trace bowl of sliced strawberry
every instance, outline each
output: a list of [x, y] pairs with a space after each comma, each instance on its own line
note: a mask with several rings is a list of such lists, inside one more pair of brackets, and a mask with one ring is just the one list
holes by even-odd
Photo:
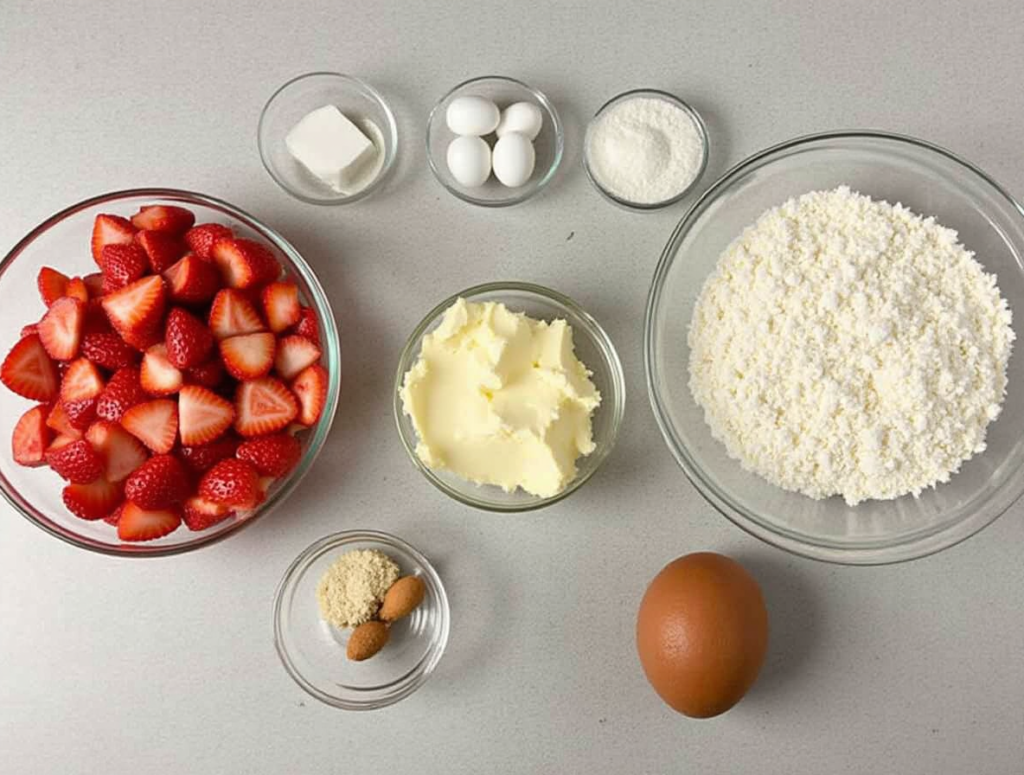
[[0, 491], [16, 510], [47, 531], [77, 546], [111, 554], [146, 556], [183, 552], [225, 537], [281, 503], [311, 468], [329, 433], [340, 391], [340, 349], [336, 324], [326, 295], [308, 264], [280, 234], [230, 204], [204, 195], [169, 188], [114, 192], [79, 203], [49, 218], [20, 241], [0, 264], [0, 396], [0, 432], [12, 441], [0, 449]]

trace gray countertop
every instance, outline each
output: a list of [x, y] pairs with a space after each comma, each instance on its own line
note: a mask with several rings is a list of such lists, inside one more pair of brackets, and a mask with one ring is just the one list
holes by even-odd
[[[818, 130], [865, 126], [921, 136], [963, 155], [1024, 197], [1023, 3], [863, 3], [824, 0], [803, 11], [796, 4], [680, 2], [417, 2], [83, 3], [3, 1], [0, 15], [0, 250], [59, 208], [99, 192], [151, 184], [189, 188], [227, 199], [277, 227], [307, 256], [334, 302], [344, 342], [344, 390], [334, 431], [307, 482], [279, 511], [225, 542], [178, 558], [138, 561], [112, 559], [70, 548], [0, 506], [0, 769], [13, 773], [301, 773], [328, 772], [465, 773], [794, 773], [798, 772], [1019, 773], [1024, 769], [1024, 502], [961, 546], [917, 562], [881, 568], [838, 567], [792, 557], [742, 533], [705, 503], [673, 462], [649, 411], [641, 359], [642, 311], [655, 262], [687, 203], [647, 216], [615, 210], [589, 187], [578, 158], [586, 119], [606, 98], [629, 87], [654, 86], [680, 94], [704, 114], [714, 141], [706, 186], [729, 166], [768, 144]], [[540, 282], [572, 295], [606, 327], [622, 355], [628, 386], [627, 418], [617, 448], [595, 479], [566, 501], [539, 513], [503, 518], [463, 508], [433, 489], [407, 461], [391, 419], [391, 378], [403, 340], [432, 304], [470, 284], [509, 277]], [[414, 696], [380, 713], [356, 714], [334, 710], [305, 695], [280, 666], [272, 642], [271, 600], [282, 571], [304, 547], [327, 533], [354, 527], [380, 528], [406, 538], [434, 560], [449, 590], [454, 617], [449, 648], [434, 677]], [[689, 721], [664, 707], [643, 679], [632, 644], [635, 610], [646, 584], [667, 560], [698, 548], [727, 552], [746, 562], [766, 588], [773, 631], [768, 661], [756, 689], [729, 714], [711, 721]], [[398, 170], [382, 192], [350, 209], [304, 206], [277, 189], [258, 163], [254, 128], [263, 102], [285, 79], [316, 69], [335, 69], [365, 77], [393, 102], [401, 135]], [[549, 94], [566, 120], [567, 158], [551, 189], [522, 207], [494, 213], [458, 202], [431, 179], [422, 142], [426, 116], [436, 97], [464, 78], [487, 73], [515, 75]]]

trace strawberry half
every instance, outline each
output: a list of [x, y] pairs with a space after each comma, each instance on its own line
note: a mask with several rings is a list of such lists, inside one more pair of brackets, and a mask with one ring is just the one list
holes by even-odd
[[34, 467], [42, 465], [45, 461], [44, 457], [47, 448], [52, 440], [52, 433], [46, 422], [49, 408], [45, 405], [39, 405], [29, 410], [21, 416], [14, 428], [12, 435], [12, 454], [15, 462], [23, 466]]
[[80, 300], [67, 297], [55, 300], [38, 325], [39, 338], [47, 353], [55, 360], [70, 360], [77, 355], [81, 340], [84, 320], [85, 306]]
[[82, 437], [82, 432], [72, 425], [64, 406], [61, 402], [57, 402], [49, 412], [46, 419], [46, 425], [60, 436], [67, 436], [74, 440]]
[[139, 232], [135, 236], [135, 242], [144, 252], [148, 260], [148, 266], [154, 274], [161, 274], [174, 264], [186, 251], [185, 245], [181, 238], [171, 233], [159, 231], [144, 230]]
[[319, 347], [320, 343], [319, 326], [316, 314], [310, 307], [303, 307], [300, 314], [300, 318], [298, 322], [291, 333], [297, 334], [305, 337], [311, 341]]
[[93, 481], [102, 476], [104, 468], [102, 460], [89, 442], [83, 439], [77, 439], [56, 448], [52, 444], [46, 453], [45, 458], [47, 463], [58, 475], [72, 483], [81, 484], [86, 484]]
[[182, 308], [173, 308], [168, 315], [165, 330], [165, 341], [168, 359], [176, 368], [183, 369], [199, 365], [207, 359], [214, 345], [214, 338], [212, 333], [204, 323]]
[[276, 341], [272, 333], [266, 332], [236, 336], [221, 340], [219, 344], [221, 358], [227, 371], [236, 379], [243, 380], [258, 378], [267, 375], [274, 365]]
[[169, 509], [147, 510], [130, 501], [126, 501], [117, 521], [118, 537], [124, 541], [142, 541], [153, 540], [169, 534], [178, 528], [181, 523], [181, 515], [177, 509]]
[[198, 494], [201, 498], [233, 508], [246, 509], [255, 507], [262, 499], [262, 493], [259, 487], [259, 474], [248, 462], [236, 459], [226, 459], [218, 463], [203, 476], [200, 482]]
[[195, 222], [195, 215], [190, 211], [181, 207], [170, 205], [153, 205], [141, 207], [138, 213], [132, 216], [131, 223], [138, 229], [181, 234], [187, 231]]
[[218, 240], [213, 247], [211, 253], [225, 285], [230, 288], [243, 289], [256, 287], [275, 280], [280, 274], [281, 266], [267, 247], [255, 241], [242, 238]]
[[241, 440], [232, 433], [228, 433], [215, 440], [205, 444], [190, 446], [182, 446], [178, 453], [185, 465], [195, 472], [201, 473], [208, 470], [221, 460], [234, 457]]
[[228, 506], [208, 500], [199, 496], [194, 496], [186, 501], [184, 505], [182, 518], [187, 528], [192, 531], [201, 531], [221, 522], [235, 514]]
[[163, 509], [181, 504], [193, 492], [189, 474], [175, 456], [167, 454], [158, 454], [148, 459], [129, 476], [125, 482], [125, 498], [145, 509]]
[[121, 425], [143, 443], [149, 449], [158, 454], [166, 454], [173, 448], [177, 434], [178, 422], [177, 404], [171, 399], [158, 399], [136, 405], [127, 410], [121, 418]]
[[223, 382], [225, 375], [225, 370], [222, 362], [219, 357], [215, 357], [207, 362], [198, 366], [190, 368], [185, 371], [185, 376], [189, 382], [208, 388], [214, 388], [218, 386]]
[[119, 423], [125, 411], [148, 398], [142, 387], [139, 369], [134, 367], [124, 367], [114, 374], [97, 400], [97, 417]]
[[319, 360], [321, 355], [320, 349], [310, 340], [299, 335], [290, 335], [278, 340], [274, 367], [279, 376], [285, 380], [292, 380], [302, 371]]
[[198, 225], [190, 229], [185, 233], [184, 238], [190, 250], [201, 259], [208, 261], [212, 261], [212, 250], [215, 243], [222, 239], [229, 239], [234, 236], [232, 230], [224, 225], [212, 223]]
[[65, 295], [78, 300], [83, 303], [88, 302], [90, 297], [88, 289], [82, 278], [76, 277], [72, 277], [69, 281], [65, 291]]
[[271, 331], [278, 333], [282, 332], [299, 322], [302, 314], [298, 296], [298, 289], [295, 283], [291, 281], [280, 281], [271, 283], [265, 286], [261, 294], [261, 300], [268, 325]]
[[112, 371], [135, 364], [138, 358], [136, 351], [128, 345], [115, 333], [87, 333], [82, 337], [81, 348], [81, 355], [99, 366]]
[[105, 246], [112, 244], [128, 244], [133, 241], [136, 228], [126, 219], [117, 215], [101, 214], [95, 218], [91, 241], [92, 257], [102, 270], [102, 251]]
[[44, 348], [38, 335], [30, 335], [19, 340], [8, 354], [0, 367], [0, 382], [19, 395], [34, 401], [49, 402], [54, 400], [58, 393], [58, 376], [56, 367]]
[[103, 295], [103, 274], [100, 272], [88, 274], [81, 279], [91, 300], [95, 299]]
[[241, 335], [261, 332], [265, 330], [263, 323], [251, 301], [243, 294], [236, 290], [227, 288], [218, 292], [214, 298], [209, 315], [209, 326], [217, 340]]
[[276, 432], [287, 426], [298, 415], [299, 407], [297, 399], [284, 384], [272, 377], [263, 377], [241, 383], [236, 390], [235, 402], [236, 412], [235, 429], [240, 435], [248, 437], [264, 435]]
[[82, 357], [75, 360], [69, 364], [61, 383], [60, 392], [61, 403], [65, 405], [78, 401], [97, 398], [102, 392], [105, 386], [103, 378], [96, 366], [86, 358]]
[[65, 296], [69, 278], [60, 272], [50, 267], [43, 267], [41, 268], [37, 277], [37, 286], [44, 304], [49, 307], [58, 299]]
[[65, 487], [63, 491], [63, 500], [67, 508], [78, 517], [87, 520], [97, 520], [106, 518], [120, 505], [123, 500], [122, 490], [119, 484], [109, 482], [101, 477], [91, 482], [83, 484], [73, 483]]
[[206, 388], [194, 385], [187, 385], [181, 389], [179, 396], [179, 431], [182, 444], [191, 446], [209, 443], [220, 436], [231, 426], [235, 418], [235, 408], [231, 402]]
[[187, 254], [164, 272], [164, 277], [167, 282], [171, 299], [179, 303], [188, 304], [204, 304], [214, 298], [221, 286], [219, 274], [215, 266], [193, 254]]
[[143, 389], [148, 393], [155, 396], [164, 396], [177, 392], [183, 384], [183, 376], [180, 370], [171, 363], [165, 345], [161, 343], [152, 346], [146, 352], [143, 358], [140, 370], [140, 381]]
[[104, 479], [113, 482], [118, 482], [123, 480], [148, 459], [149, 453], [139, 440], [126, 431], [120, 424], [105, 420], [98, 420], [86, 431], [85, 438], [97, 452], [104, 463]]
[[135, 243], [115, 244], [104, 247], [101, 255], [103, 282], [103, 293], [108, 294], [124, 287], [140, 279], [147, 273], [148, 265], [147, 257], [143, 249]]
[[307, 427], [311, 426], [318, 421], [325, 407], [329, 380], [327, 372], [320, 364], [315, 364], [306, 368], [291, 384], [291, 389], [298, 400], [301, 408], [297, 418], [298, 422]]
[[251, 464], [262, 476], [282, 477], [289, 473], [301, 459], [302, 445], [296, 438], [286, 433], [282, 433], [253, 439], [243, 443], [237, 448], [236, 457]]
[[136, 281], [102, 298], [102, 306], [115, 330], [132, 346], [142, 350], [156, 342], [150, 341], [143, 347], [139, 347], [155, 334], [159, 340], [159, 325], [162, 319], [166, 300], [166, 288], [160, 275], [151, 275]]

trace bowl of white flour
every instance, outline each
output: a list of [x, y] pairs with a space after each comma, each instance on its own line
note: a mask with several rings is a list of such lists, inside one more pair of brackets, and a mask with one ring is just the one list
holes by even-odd
[[1014, 344], [1024, 307], [1024, 210], [992, 178], [948, 152], [915, 139], [868, 131], [812, 135], [767, 150], [741, 163], [708, 190], [681, 221], [661, 258], [649, 297], [645, 330], [645, 361], [652, 406], [663, 435], [681, 467], [709, 502], [743, 529], [795, 553], [836, 563], [877, 564], [917, 558], [953, 545], [988, 525], [1024, 492], [1024, 363]]

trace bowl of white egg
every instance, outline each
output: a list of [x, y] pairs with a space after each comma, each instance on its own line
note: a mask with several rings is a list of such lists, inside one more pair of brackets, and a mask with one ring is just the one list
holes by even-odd
[[553, 178], [562, 159], [564, 144], [563, 128], [556, 109], [543, 93], [517, 80], [501, 76], [486, 76], [469, 80], [454, 87], [437, 102], [429, 117], [426, 140], [430, 167], [438, 181], [453, 195], [471, 204], [487, 207], [503, 207], [522, 203], [541, 191]]

